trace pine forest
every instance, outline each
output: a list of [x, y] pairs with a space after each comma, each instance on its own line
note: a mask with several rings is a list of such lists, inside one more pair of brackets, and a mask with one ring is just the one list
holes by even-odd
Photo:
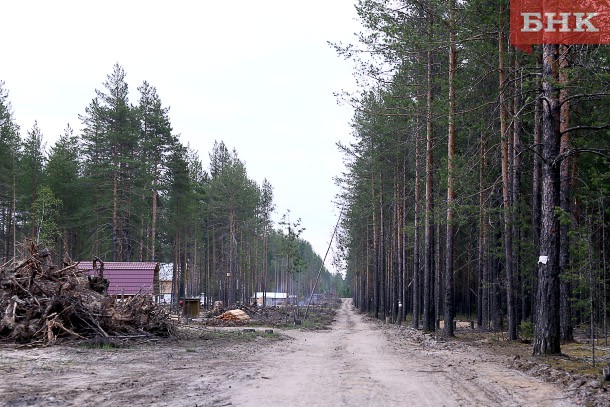
[[2, 7], [8, 32], [0, 78], [0, 405], [265, 406], [281, 403], [287, 406], [610, 406], [610, 0], [347, 0], [200, 2], [59, 2], [8, 2]]
[[95, 256], [104, 261], [151, 261], [173, 264], [173, 299], [201, 296], [206, 302], [220, 300], [227, 304], [249, 304], [253, 292], [288, 292], [302, 300], [309, 296], [319, 271], [323, 272], [316, 290], [323, 293], [342, 289], [342, 278], [329, 273], [309, 243], [299, 237], [305, 225], [288, 209], [276, 226], [271, 218], [275, 209], [272, 184], [265, 179], [261, 185], [249, 178], [243, 161], [221, 141], [215, 142], [209, 156], [210, 168], [206, 170], [196, 152], [184, 145], [173, 132], [168, 108], [164, 106], [154, 86], [144, 81], [137, 89], [139, 100], [132, 102], [124, 68], [117, 64], [79, 116], [83, 130], [77, 135], [68, 124], [61, 136], [47, 151], [42, 129], [35, 123], [31, 129], [24, 132], [14, 119], [7, 85], [0, 81], [0, 264], [25, 255], [28, 240], [47, 248], [59, 261], [66, 252], [73, 260], [90, 260]]
[[299, 235], [304, 226], [288, 210], [276, 228], [273, 221], [273, 188], [266, 179], [260, 185], [248, 177], [244, 162], [222, 142], [214, 142], [206, 170], [196, 152], [184, 145], [173, 132], [169, 113], [153, 86], [145, 81], [137, 88], [139, 100], [132, 102], [124, 69], [117, 64], [79, 116], [82, 129], [77, 135], [70, 126], [48, 150], [37, 122], [26, 132], [14, 121], [7, 84], [0, 82], [0, 261], [16, 258], [25, 239], [48, 246], [58, 259], [65, 252], [74, 259], [101, 258], [110, 261], [153, 261], [172, 263], [175, 296], [201, 296], [246, 304], [252, 291], [287, 290], [303, 297], [313, 286], [318, 269], [325, 271], [320, 290], [351, 294], [358, 308], [379, 318], [453, 336], [456, 316], [473, 319], [480, 328], [505, 332], [514, 341], [523, 329], [535, 329], [534, 354], [559, 354], [561, 342], [573, 340], [574, 326], [588, 325], [591, 335], [607, 336], [610, 211], [610, 140], [608, 48], [597, 45], [536, 45], [530, 54], [510, 45], [508, 1], [360, 0], [355, 7], [362, 27], [356, 44], [330, 43], [339, 56], [354, 62], [358, 91], [337, 93], [338, 100], [353, 107], [352, 142], [338, 144], [347, 169], [335, 179], [342, 190], [336, 200], [344, 212], [339, 229], [335, 262], [343, 264], [346, 281], [322, 267], [322, 260]]
[[340, 56], [354, 62], [360, 91], [340, 94], [340, 100], [353, 106], [353, 142], [340, 144], [348, 170], [337, 179], [342, 188], [339, 204], [347, 208], [339, 240], [350, 285], [358, 308], [379, 318], [399, 322], [407, 320], [414, 327], [453, 336], [456, 317], [474, 320], [481, 329], [505, 331], [511, 341], [524, 329], [534, 329], [533, 354], [560, 354], [562, 341], [572, 341], [575, 326], [584, 326], [590, 334], [607, 338], [610, 217], [610, 99], [609, 48], [598, 45], [536, 45], [530, 55], [509, 44], [509, 5], [508, 1], [359, 0], [356, 8], [362, 27], [357, 44], [332, 44]]

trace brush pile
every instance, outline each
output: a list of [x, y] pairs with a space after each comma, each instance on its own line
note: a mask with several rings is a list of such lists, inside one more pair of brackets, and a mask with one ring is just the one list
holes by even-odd
[[138, 295], [124, 299], [119, 299], [105, 295], [109, 283], [104, 278], [87, 276], [86, 272], [78, 269], [77, 264], [68, 259], [64, 259], [63, 267], [57, 267], [51, 263], [50, 253], [45, 250], [39, 252], [37, 247], [32, 243], [29, 248], [30, 256], [15, 265], [0, 266], [0, 340], [37, 345], [51, 345], [64, 338], [85, 339], [151, 335], [168, 336], [172, 333], [174, 328], [169, 319], [168, 313], [154, 303], [150, 296]]

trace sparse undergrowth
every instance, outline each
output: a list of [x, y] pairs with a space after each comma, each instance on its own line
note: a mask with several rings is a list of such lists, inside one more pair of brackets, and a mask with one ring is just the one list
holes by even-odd
[[199, 325], [225, 327], [245, 327], [249, 326], [258, 327], [269, 327], [283, 329], [301, 329], [322, 330], [329, 329], [336, 316], [336, 310], [340, 303], [321, 306], [311, 306], [307, 314], [307, 318], [304, 318], [306, 309], [305, 307], [271, 307], [256, 309], [246, 308], [245, 310], [251, 318], [246, 321], [226, 321], [210, 317], [209, 313], [204, 313], [205, 317], [194, 320], [190, 323]]
[[[432, 333], [426, 333], [412, 328], [408, 320], [399, 331], [407, 335], [412, 339], [419, 342], [423, 341], [427, 346], [451, 349], [467, 347], [471, 353], [480, 353], [480, 349], [502, 358], [506, 365], [548, 382], [551, 382], [566, 389], [580, 404], [590, 406], [609, 406], [610, 394], [610, 382], [602, 381], [602, 368], [607, 367], [610, 360], [610, 346], [603, 346], [603, 341], [599, 341], [596, 347], [596, 366], [592, 365], [591, 344], [585, 341], [562, 344], [562, 355], [538, 356], [533, 356], [531, 340], [525, 337], [518, 341], [509, 341], [505, 332], [496, 332], [476, 330], [470, 330], [470, 322], [459, 322], [453, 338], [442, 337], [442, 329]], [[375, 320], [382, 326], [391, 326]]]
[[250, 342], [262, 338], [275, 340], [279, 340], [283, 338], [283, 336], [276, 332], [267, 332], [259, 330], [251, 331], [239, 330], [229, 331], [207, 330], [201, 332], [197, 337], [197, 339], [207, 341], [222, 341], [234, 343]]

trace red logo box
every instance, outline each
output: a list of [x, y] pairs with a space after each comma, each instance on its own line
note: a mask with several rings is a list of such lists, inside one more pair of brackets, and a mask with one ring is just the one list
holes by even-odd
[[526, 52], [531, 53], [531, 45], [540, 44], [610, 44], [610, 0], [512, 0], [510, 7], [510, 41], [512, 45]]

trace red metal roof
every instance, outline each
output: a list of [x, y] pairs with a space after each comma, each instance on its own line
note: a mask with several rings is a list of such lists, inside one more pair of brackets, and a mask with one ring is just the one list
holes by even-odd
[[[158, 271], [158, 263], [152, 262], [104, 262], [104, 276], [109, 282], [108, 295], [134, 295], [138, 293], [152, 295], [154, 291], [155, 271]], [[79, 262], [78, 269], [85, 270], [91, 275], [98, 275], [97, 270], [93, 270], [93, 266], [91, 261]]]

